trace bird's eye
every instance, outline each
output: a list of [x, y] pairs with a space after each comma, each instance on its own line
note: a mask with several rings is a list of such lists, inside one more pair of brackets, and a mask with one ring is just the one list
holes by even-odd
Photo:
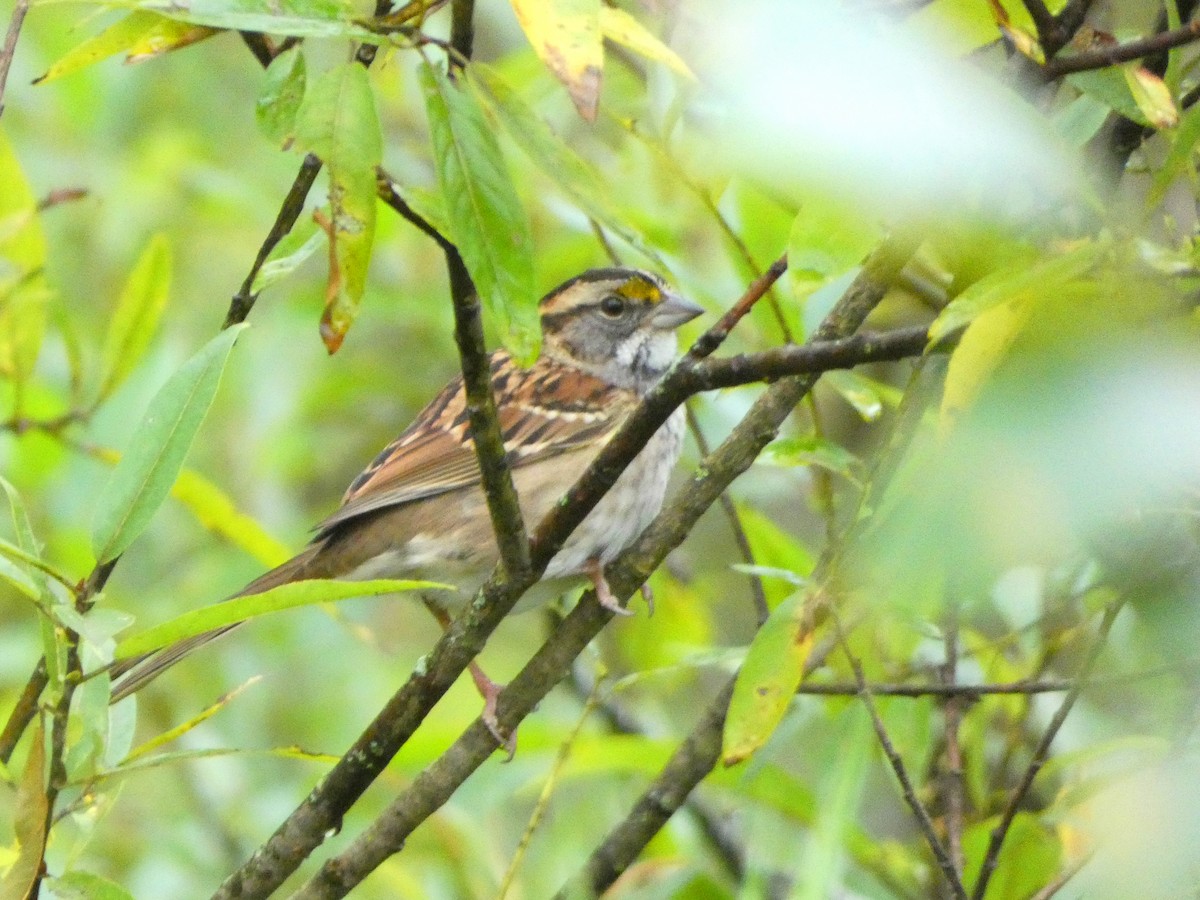
[[623, 315], [626, 309], [626, 304], [623, 298], [617, 295], [609, 295], [603, 298], [599, 308], [604, 315], [611, 318], [618, 318]]

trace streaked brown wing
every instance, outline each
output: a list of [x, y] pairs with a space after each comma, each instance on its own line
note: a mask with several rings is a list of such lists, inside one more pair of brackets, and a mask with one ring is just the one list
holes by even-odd
[[[620, 424], [638, 400], [632, 392], [616, 388], [582, 372], [543, 359], [528, 369], [521, 369], [502, 351], [492, 355], [492, 379], [510, 466], [515, 468], [586, 445], [601, 445]], [[480, 478], [470, 431], [461, 378], [456, 378], [423, 410], [404, 433], [386, 447], [348, 489], [340, 508], [316, 527], [318, 540], [337, 526], [366, 513], [419, 500], [478, 483]]]

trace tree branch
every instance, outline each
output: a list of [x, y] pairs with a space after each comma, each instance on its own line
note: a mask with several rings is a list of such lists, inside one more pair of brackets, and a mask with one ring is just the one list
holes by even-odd
[[8, 27], [3, 47], [0, 51], [0, 116], [2, 116], [5, 108], [4, 99], [9, 71], [14, 57], [19, 34], [30, 5], [30, 0], [17, 0]]
[[1124, 598], [1115, 601], [1106, 608], [1096, 636], [1081, 667], [1075, 683], [1052, 718], [1036, 748], [1032, 758], [1003, 812], [997, 827], [992, 831], [987, 850], [972, 895], [972, 900], [983, 900], [989, 881], [997, 866], [1004, 840], [1020, 805], [1047, 759], [1050, 747], [1074, 705], [1079, 698], [1105, 644], [1114, 622], [1124, 605]]
[[[630, 548], [607, 569], [608, 581], [616, 596], [626, 600], [673, 549], [681, 543], [702, 514], [738, 475], [745, 471], [774, 435], [791, 410], [816, 381], [816, 374], [789, 377], [769, 387], [725, 441], [702, 463], [699, 471]], [[478, 718], [443, 755], [421, 774], [342, 854], [329, 860], [297, 896], [305, 898], [341, 897], [392, 853], [397, 852], [417, 825], [439, 808], [496, 747], [496, 738]], [[676, 406], [669, 397], [688, 366], [688, 354], [643, 401], [559, 505], [539, 525], [534, 546], [533, 571], [540, 573], [566, 536], [577, 525]], [[572, 661], [611, 618], [612, 613], [584, 597], [499, 697], [496, 716], [501, 729], [513, 729], [569, 670]], [[878, 248], [817, 331], [815, 340], [827, 340], [849, 334], [861, 325], [915, 249], [915, 241], [897, 236]], [[490, 603], [472, 604], [470, 619], [497, 613]], [[432, 659], [452, 633], [448, 633], [428, 659]], [[708, 348], [708, 335], [701, 339], [701, 348]], [[504, 598], [504, 614], [513, 600]]]
[[1100, 47], [1064, 57], [1056, 57], [1041, 66], [1040, 73], [1047, 82], [1071, 73], [1104, 68], [1135, 60], [1159, 52], [1186, 45], [1200, 39], [1200, 20], [1194, 20], [1179, 28], [1120, 44]]

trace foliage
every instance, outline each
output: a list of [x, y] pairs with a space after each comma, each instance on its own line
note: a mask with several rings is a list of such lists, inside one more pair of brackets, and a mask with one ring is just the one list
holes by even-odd
[[[489, 759], [374, 870], [358, 897], [550, 896], [570, 883], [586, 894], [613, 882], [592, 853], [608, 834], [683, 808], [622, 846], [633, 861], [612, 896], [1051, 896], [1180, 896], [1196, 884], [1197, 508], [1200, 452], [1195, 158], [1200, 138], [1193, 3], [1111, 2], [1111, 35], [1083, 22], [1079, 0], [691, 4], [546, 0], [427, 0], [371, 10], [341, 0], [45, 2], [31, 9], [19, 34], [0, 121], [0, 471], [7, 509], [0, 550], [0, 898], [190, 896], [212, 889], [256, 850], [409, 677], [428, 673], [439, 632], [415, 603], [379, 600], [411, 582], [303, 582], [224, 605], [217, 602], [299, 545], [349, 481], [457, 369], [443, 250], [452, 243], [480, 295], [488, 337], [528, 363], [538, 352], [537, 297], [584, 268], [618, 262], [656, 269], [715, 315], [682, 331], [690, 343], [784, 252], [788, 274], [766, 282], [714, 359], [743, 374], [737, 387], [692, 398], [693, 439], [664, 528], [685, 520], [688, 499], [737, 476], [719, 513], [703, 518], [651, 579], [657, 611], [612, 622], [521, 726], [515, 760]], [[490, 737], [467, 678], [458, 682], [288, 886], [298, 887], [355, 844], [396, 795], [402, 807]], [[125, 702], [109, 707], [111, 662], [249, 614], [256, 622]], [[508, 680], [580, 619], [529, 614], [505, 619], [480, 658], [494, 679]], [[818, 368], [763, 374], [790, 344], [841, 333], [878, 287], [865, 338], [816, 342]], [[805, 395], [779, 428], [754, 425], [781, 383]], [[613, 570], [626, 577], [670, 550], [665, 537]], [[916, 349], [880, 352], [909, 327]]]

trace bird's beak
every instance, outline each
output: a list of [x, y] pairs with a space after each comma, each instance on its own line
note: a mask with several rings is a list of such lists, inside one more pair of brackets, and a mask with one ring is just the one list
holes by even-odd
[[671, 330], [695, 318], [705, 312], [702, 307], [673, 293], [667, 293], [655, 309], [651, 321], [655, 327], [664, 330]]

